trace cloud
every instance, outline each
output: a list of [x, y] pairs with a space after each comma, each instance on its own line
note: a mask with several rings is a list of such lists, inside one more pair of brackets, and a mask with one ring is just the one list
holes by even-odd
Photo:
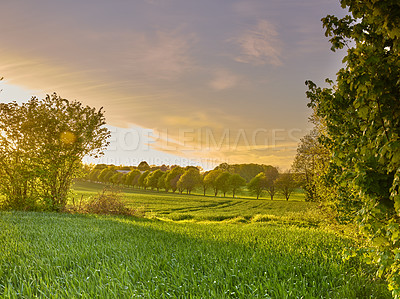
[[280, 66], [283, 64], [281, 55], [282, 47], [282, 43], [278, 36], [279, 35], [273, 24], [265, 20], [260, 20], [254, 28], [247, 30], [237, 37], [230, 40], [232, 41], [240, 46], [242, 52], [235, 59], [237, 62], [248, 63], [255, 65], [261, 65], [270, 64], [276, 66]]
[[236, 75], [224, 69], [219, 69], [214, 72], [214, 77], [212, 81], [211, 80], [209, 84], [213, 89], [218, 90], [223, 90], [235, 87], [238, 84], [239, 80], [239, 76]]
[[195, 64], [189, 53], [196, 40], [194, 34], [190, 34], [186, 36], [176, 31], [164, 31], [158, 30], [153, 35], [145, 34], [141, 34], [133, 35], [130, 42], [127, 46], [125, 65], [126, 68], [136, 70], [144, 75], [166, 80], [171, 80], [176, 79], [183, 75], [188, 70], [193, 69]]

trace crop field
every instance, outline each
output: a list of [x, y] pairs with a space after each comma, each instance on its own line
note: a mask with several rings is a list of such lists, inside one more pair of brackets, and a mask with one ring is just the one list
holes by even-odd
[[[279, 217], [282, 221], [288, 218], [291, 220], [305, 219], [307, 215], [309, 221], [319, 221], [320, 218], [316, 209], [317, 205], [313, 203], [305, 202], [302, 194], [295, 194], [292, 200], [286, 201], [278, 196], [272, 201], [268, 198], [257, 199], [253, 197], [246, 196], [234, 198], [230, 197], [215, 197], [210, 194], [206, 196], [198, 194], [190, 195], [161, 191], [159, 192], [155, 191], [123, 188], [124, 196], [131, 206], [142, 208], [145, 212], [147, 217], [167, 218], [174, 220], [205, 220], [216, 221], [232, 219], [242, 217], [247, 220], [255, 216], [269, 215], [271, 219]], [[85, 200], [103, 190], [104, 185], [95, 183], [85, 182], [75, 182], [73, 196], [76, 202], [81, 199]]]
[[[131, 190], [123, 193], [131, 206], [143, 205], [146, 210], [145, 218], [28, 212], [0, 212], [0, 298], [236, 298], [391, 298], [384, 282], [374, 277], [375, 268], [361, 263], [356, 257], [344, 262], [340, 256], [345, 246], [357, 246], [356, 241], [323, 228], [322, 223], [315, 225], [307, 221], [316, 210], [316, 206], [303, 201], [259, 200], [248, 198], [220, 198], [160, 193]], [[103, 188], [99, 184], [77, 183], [74, 188], [74, 196], [87, 198]], [[230, 217], [219, 219], [215, 215], [225, 215]], [[190, 214], [194, 217], [181, 216]]]

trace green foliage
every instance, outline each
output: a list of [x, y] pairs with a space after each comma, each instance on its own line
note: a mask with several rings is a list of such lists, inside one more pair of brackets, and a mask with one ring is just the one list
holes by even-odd
[[159, 169], [157, 169], [149, 174], [146, 178], [146, 186], [152, 189], [157, 189], [157, 192], [159, 189], [158, 184], [159, 178], [165, 173]]
[[126, 185], [131, 186], [134, 188], [137, 184], [141, 174], [139, 170], [137, 169], [133, 169], [135, 170], [130, 171], [127, 175], [125, 182]]
[[322, 144], [319, 140], [322, 134], [315, 129], [310, 132], [310, 133], [303, 137], [297, 149], [297, 153], [294, 160], [292, 167], [293, 172], [297, 174], [297, 179], [305, 192], [307, 201], [320, 201], [325, 199], [324, 192], [327, 187], [322, 180], [329, 163], [330, 153], [327, 147]]
[[168, 191], [168, 189], [165, 183], [166, 178], [167, 174], [167, 171], [162, 174], [162, 175], [158, 180], [158, 181], [157, 185], [158, 189], [164, 189], [167, 193]]
[[145, 171], [150, 170], [150, 167], [146, 161], [141, 161], [143, 162], [140, 162], [137, 168], [137, 169], [141, 171]]
[[230, 189], [230, 179], [231, 175], [227, 172], [222, 172], [216, 177], [215, 181], [215, 185], [217, 189], [223, 193], [223, 194], [225, 198], [226, 194]]
[[204, 185], [210, 188], [214, 191], [214, 196], [217, 196], [219, 190], [216, 181], [218, 177], [222, 172], [221, 170], [217, 169], [210, 171], [204, 178]]
[[179, 179], [177, 185], [179, 189], [186, 189], [188, 194], [190, 194], [192, 190], [200, 184], [201, 177], [200, 174], [199, 170], [196, 168], [188, 168], [182, 175]]
[[265, 172], [266, 182], [265, 189], [268, 193], [270, 196], [270, 198], [272, 201], [277, 191], [276, 189], [275, 182], [275, 181], [279, 174], [277, 169], [273, 167], [268, 167], [270, 168], [265, 169], [264, 174]]
[[168, 171], [165, 180], [165, 185], [168, 190], [170, 189], [174, 192], [176, 191], [178, 187], [177, 184], [181, 176], [184, 172], [184, 170], [182, 167], [178, 166], [177, 166]]
[[362, 1], [342, 0], [342, 7], [347, 7], [351, 15], [339, 19], [334, 16], [327, 16], [323, 21], [327, 36], [331, 37], [332, 50], [348, 47], [347, 55], [342, 61], [346, 64], [337, 74], [336, 85], [330, 88], [320, 88], [308, 81], [310, 104], [316, 111], [317, 115], [325, 119], [327, 131], [323, 139], [332, 153], [331, 179], [340, 187], [346, 188], [350, 198], [341, 198], [342, 203], [353, 203], [359, 201], [361, 206], [352, 205], [356, 210], [356, 216], [361, 228], [369, 239], [371, 248], [363, 252], [366, 259], [379, 265], [378, 275], [386, 276], [393, 294], [396, 298], [400, 298], [400, 228], [399, 224], [400, 200], [399, 190], [400, 182], [400, 97], [400, 66], [399, 62], [400, 48], [400, 2], [393, 0]]
[[151, 173], [150, 170], [147, 170], [142, 173], [141, 174], [138, 180], [138, 186], [146, 190], [147, 186], [147, 179], [146, 181], [147, 176]]
[[230, 190], [232, 191], [232, 197], [235, 197], [235, 194], [237, 194], [241, 187], [246, 185], [246, 180], [238, 174], [234, 174], [230, 176], [229, 181]]
[[59, 211], [65, 207], [68, 192], [73, 179], [79, 175], [82, 158], [89, 155], [99, 156], [108, 144], [109, 131], [104, 127], [105, 121], [102, 109], [97, 111], [93, 108], [83, 106], [80, 102], [61, 99], [56, 93], [41, 100], [34, 97], [26, 103], [20, 105], [15, 102], [0, 104], [0, 192], [6, 196], [8, 205], [15, 209], [29, 209], [38, 203], [44, 209]]
[[124, 174], [119, 172], [115, 172], [109, 179], [110, 182], [114, 185], [118, 185], [123, 183], [123, 178]]
[[262, 172], [257, 175], [248, 183], [247, 187], [251, 193], [255, 194], [257, 198], [257, 199], [262, 195], [263, 191], [267, 188], [268, 184], [268, 181], [266, 175], [265, 177], [265, 173]]
[[95, 169], [92, 170], [89, 175], [89, 180], [95, 182], [99, 180], [99, 176], [101, 172], [101, 170], [95, 168]]
[[242, 177], [245, 178], [246, 182], [248, 182], [258, 174], [261, 172], [269, 173], [268, 172], [274, 173], [278, 174], [278, 170], [274, 167], [269, 165], [259, 164], [249, 163], [251, 164], [231, 164], [223, 163], [221, 164], [214, 169], [228, 172], [231, 174], [238, 174]]
[[275, 184], [277, 188], [287, 200], [288, 200], [290, 196], [293, 192], [297, 186], [297, 183], [295, 179], [293, 173], [292, 175], [289, 171], [279, 175], [275, 182]]

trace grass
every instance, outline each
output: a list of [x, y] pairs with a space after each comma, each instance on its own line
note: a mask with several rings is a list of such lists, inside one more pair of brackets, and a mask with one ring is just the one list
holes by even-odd
[[[241, 198], [205, 196], [197, 194], [189, 195], [170, 192], [143, 190], [123, 188], [124, 194], [129, 204], [134, 207], [142, 207], [146, 212], [147, 217], [158, 218], [165, 218], [175, 220], [195, 220], [200, 221], [205, 220], [218, 221], [242, 217], [248, 220], [257, 215], [267, 215], [279, 217], [284, 217], [292, 219], [297, 218], [301, 215], [304, 219], [306, 215], [311, 216], [308, 220], [315, 221], [320, 221], [322, 217], [318, 217], [317, 204], [306, 202], [303, 200], [292, 200], [288, 201], [278, 198], [272, 201], [269, 199], [263, 198], [258, 200], [253, 197], [239, 197]], [[101, 184], [77, 181], [74, 186], [74, 195], [76, 200], [82, 197], [85, 199], [101, 191], [105, 186]]]
[[[374, 277], [375, 268], [361, 263], [356, 257], [344, 262], [340, 256], [345, 247], [357, 245], [356, 241], [331, 230], [325, 229], [325, 220], [315, 204], [302, 201], [269, 200], [244, 197], [235, 199], [195, 195], [185, 195], [137, 190], [124, 190], [125, 198], [132, 207], [144, 206], [147, 212], [145, 218], [24, 212], [0, 212], [0, 298], [219, 298], [391, 298], [384, 282]], [[104, 188], [99, 184], [77, 182], [74, 187], [75, 200], [82, 197], [84, 201]]]
[[343, 262], [340, 256], [343, 247], [352, 243], [352, 241], [318, 229], [274, 225], [261, 223], [243, 224], [215, 223], [189, 223], [103, 216], [90, 216], [46, 213], [0, 212], [0, 296], [7, 298], [161, 298], [390, 298], [389, 293], [381, 281], [372, 281], [364, 266], [357, 261]]

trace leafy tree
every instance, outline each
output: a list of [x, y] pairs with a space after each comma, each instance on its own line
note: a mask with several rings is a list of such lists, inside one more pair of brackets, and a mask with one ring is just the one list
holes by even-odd
[[128, 173], [125, 181], [126, 185], [131, 186], [134, 188], [138, 183], [139, 178], [141, 174], [141, 173], [138, 169], [134, 169]]
[[180, 176], [184, 173], [184, 169], [183, 168], [179, 166], [176, 166], [170, 170], [167, 175], [165, 180], [165, 184], [167, 188], [172, 190], [174, 193], [177, 189], [178, 187], [177, 184], [178, 180], [179, 182]]
[[150, 167], [146, 161], [141, 161], [143, 162], [140, 162], [137, 168], [137, 169], [141, 171], [145, 171], [150, 170]]
[[297, 186], [297, 183], [295, 179], [293, 174], [288, 171], [279, 175], [275, 182], [276, 187], [284, 196], [286, 200], [288, 200], [290, 196]]
[[209, 186], [208, 185], [206, 180], [205, 179], [205, 178], [209, 172], [209, 171], [202, 173], [201, 177], [200, 178], [200, 185], [203, 191], [203, 194], [205, 197], [206, 193], [206, 192]]
[[274, 196], [275, 195], [277, 190], [276, 191], [275, 181], [279, 174], [277, 169], [276, 168], [271, 166], [271, 167], [266, 168], [264, 172], [266, 177], [266, 184], [265, 188], [268, 193], [270, 196], [271, 200], [273, 200]]
[[168, 190], [166, 186], [165, 181], [167, 175], [167, 171], [162, 174], [162, 175], [158, 180], [158, 182], [157, 187], [160, 189], [164, 189], [167, 193], [168, 191]]
[[243, 178], [238, 174], [234, 174], [230, 176], [229, 181], [230, 190], [232, 191], [232, 197], [235, 197], [235, 195], [240, 189], [240, 188], [246, 184], [246, 180]]
[[[310, 133], [303, 137], [297, 149], [297, 153], [292, 166], [292, 171], [298, 174], [298, 179], [305, 193], [307, 201], [319, 201], [323, 198], [324, 186], [321, 181], [322, 175], [327, 167], [330, 156], [330, 152], [319, 140], [320, 135], [316, 129], [313, 129]], [[322, 189], [318, 187], [322, 185]]]
[[264, 173], [262, 172], [257, 175], [249, 182], [247, 186], [249, 190], [251, 193], [256, 195], [257, 199], [261, 196], [267, 185], [267, 179]]
[[165, 173], [159, 169], [157, 169], [149, 174], [146, 178], [146, 185], [152, 189], [157, 189], [158, 192], [159, 190], [158, 184], [159, 178]]
[[98, 180], [99, 175], [101, 171], [102, 170], [97, 169], [93, 169], [90, 173], [89, 176], [89, 180], [93, 182], [99, 181]]
[[[332, 44], [333, 51], [347, 47], [347, 54], [343, 60], [345, 65], [338, 71], [335, 86], [332, 81], [326, 81], [334, 86], [327, 88], [317, 87], [313, 82], [307, 81], [310, 105], [326, 123], [326, 133], [320, 139], [332, 152], [329, 177], [339, 186], [345, 186], [354, 197], [359, 196], [361, 206], [355, 214], [362, 230], [368, 239], [370, 248], [364, 251], [364, 256], [379, 265], [378, 275], [385, 276], [389, 283], [389, 288], [395, 297], [400, 297], [400, 228], [399, 224], [400, 202], [400, 87], [399, 83], [400, 71], [399, 57], [400, 43], [400, 3], [396, 0], [368, 0], [364, 1], [342, 0], [342, 7], [347, 8], [350, 14], [341, 19], [330, 15], [323, 19], [324, 26]], [[339, 192], [341, 203], [349, 200]]]
[[177, 184], [179, 189], [186, 189], [188, 194], [190, 194], [192, 190], [200, 184], [201, 177], [200, 174], [199, 170], [196, 168], [188, 168], [183, 174], [180, 178]]
[[116, 172], [110, 177], [109, 181], [114, 185], [118, 185], [122, 183], [122, 179], [124, 174], [119, 172]]
[[217, 177], [215, 181], [215, 184], [218, 190], [219, 190], [224, 194], [224, 198], [226, 196], [226, 192], [229, 191], [230, 187], [230, 179], [231, 175], [227, 172], [221, 172]]
[[110, 178], [116, 173], [115, 168], [116, 167], [110, 166], [108, 167], [103, 169], [100, 173], [98, 177], [99, 181], [103, 183], [110, 183]]
[[205, 185], [213, 189], [214, 193], [214, 196], [217, 196], [218, 192], [218, 186], [216, 182], [217, 177], [222, 173], [222, 171], [218, 169], [210, 171], [204, 178], [204, 181]]
[[140, 176], [138, 180], [138, 186], [143, 188], [145, 191], [147, 188], [147, 184], [145, 183], [147, 183], [146, 179], [149, 174], [150, 174], [150, 170], [146, 170], [148, 171], [143, 172]]
[[108, 144], [107, 139], [111, 133], [104, 127], [105, 121], [102, 109], [98, 110], [87, 106], [83, 106], [80, 102], [63, 99], [56, 94], [51, 94], [40, 100], [33, 96], [27, 103], [20, 104], [13, 102], [0, 104], [0, 192], [5, 195], [10, 206], [21, 208], [24, 201], [39, 200], [47, 209], [57, 211], [62, 210], [66, 203], [68, 193], [73, 180], [80, 170], [83, 156], [99, 156]]

